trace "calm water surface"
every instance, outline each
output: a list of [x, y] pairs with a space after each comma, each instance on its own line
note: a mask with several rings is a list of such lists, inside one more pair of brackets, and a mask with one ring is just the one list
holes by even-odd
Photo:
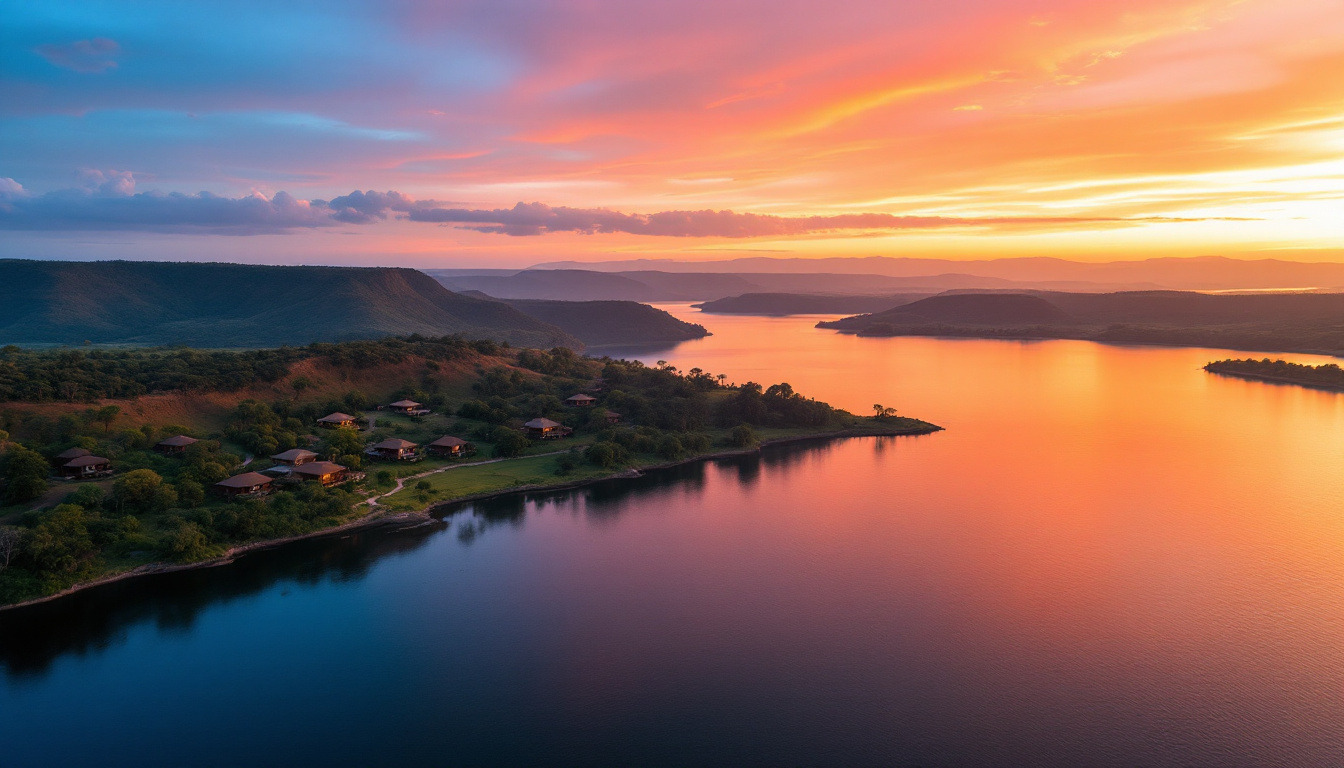
[[1222, 351], [915, 338], [863, 339], [812, 329], [813, 318], [712, 317], [678, 305], [672, 311], [710, 327], [715, 336], [643, 356], [765, 383], [780, 382], [858, 412], [878, 402], [949, 427], [938, 435], [791, 447], [563, 493], [507, 498], [462, 509], [442, 527], [323, 540], [249, 556], [230, 566], [115, 585], [0, 618], [0, 765], [389, 765], [412, 761], [460, 765], [1338, 766], [1344, 763], [1344, 395], [1209, 376], [1199, 367]]

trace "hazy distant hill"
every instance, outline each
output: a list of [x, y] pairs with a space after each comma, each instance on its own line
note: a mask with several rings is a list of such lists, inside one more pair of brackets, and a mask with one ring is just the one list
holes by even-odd
[[878, 296], [818, 294], [765, 293], [749, 293], [738, 296], [724, 298], [693, 305], [706, 313], [768, 315], [875, 313], [924, 298], [929, 294], [911, 293]]
[[[1160, 288], [1191, 290], [1213, 290], [1287, 288], [1344, 289], [1344, 251], [1317, 253], [1329, 261], [1302, 262], [1273, 259], [1245, 259], [1214, 256], [1103, 262], [1087, 262], [1045, 257], [974, 260], [875, 257], [797, 258], [750, 257], [711, 262], [641, 259], [598, 263], [556, 262], [534, 265], [533, 270], [549, 269], [593, 270], [628, 274], [633, 270], [645, 271], [748, 274], [753, 273], [805, 273], [864, 274], [908, 278], [954, 273], [1012, 281], [1024, 288], [1067, 291], [1090, 290], [1085, 283], [1121, 290]], [[968, 287], [993, 287], [988, 285], [943, 286], [947, 288]]]
[[203, 347], [270, 347], [409, 334], [444, 335], [458, 332], [472, 338], [489, 338], [529, 347], [582, 346], [573, 336], [505, 304], [454, 294], [423, 273], [401, 268], [283, 267], [209, 263], [0, 261], [0, 344], [79, 344], [83, 342], [142, 345], [185, 345]]
[[817, 326], [873, 336], [902, 335], [959, 335], [985, 337], [1074, 338], [1123, 343], [1151, 343], [1253, 350], [1344, 353], [1344, 294], [1283, 294], [1215, 295], [1170, 291], [1099, 294], [1041, 292], [1029, 294], [984, 293], [939, 295], [881, 312], [821, 323]]
[[646, 271], [608, 272], [589, 270], [561, 270], [534, 269], [520, 271], [512, 275], [476, 274], [466, 270], [425, 270], [453, 291], [479, 291], [497, 297], [511, 299], [595, 300], [624, 300], [645, 302], [708, 301], [751, 293], [822, 293], [872, 296], [876, 293], [935, 293], [952, 289], [1003, 289], [1040, 287], [1064, 290], [1100, 290], [1099, 286], [1086, 283], [1042, 283], [1027, 285], [1004, 279], [952, 273], [909, 277], [897, 277], [869, 274], [791, 273], [714, 273]]
[[665, 311], [633, 301], [581, 301], [507, 300], [508, 304], [530, 316], [560, 328], [591, 347], [614, 345], [631, 345], [683, 341], [708, 336], [709, 332], [701, 325], [681, 321]]

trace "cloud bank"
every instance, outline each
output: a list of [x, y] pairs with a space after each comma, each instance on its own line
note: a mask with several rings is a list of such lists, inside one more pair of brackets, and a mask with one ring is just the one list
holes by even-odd
[[118, 64], [116, 58], [120, 53], [120, 44], [109, 38], [98, 37], [59, 45], [49, 44], [37, 46], [34, 51], [52, 65], [84, 74], [95, 74], [117, 68]]
[[553, 233], [604, 234], [689, 238], [743, 238], [803, 236], [818, 233], [893, 231], [958, 228], [1061, 227], [1206, 220], [1157, 217], [1129, 218], [1035, 217], [977, 217], [907, 216], [884, 213], [865, 213], [824, 216], [784, 216], [717, 210], [672, 210], [647, 214], [625, 213], [603, 208], [579, 208], [520, 202], [511, 208], [489, 209], [449, 208], [434, 200], [415, 200], [400, 192], [355, 191], [329, 200], [300, 200], [283, 191], [269, 198], [259, 193], [234, 198], [202, 193], [135, 192], [134, 176], [124, 172], [88, 172], [83, 187], [33, 195], [12, 179], [0, 177], [0, 230], [117, 230], [219, 234], [267, 234], [343, 225], [368, 225], [394, 217], [416, 222], [450, 225], [477, 232], [522, 237]]

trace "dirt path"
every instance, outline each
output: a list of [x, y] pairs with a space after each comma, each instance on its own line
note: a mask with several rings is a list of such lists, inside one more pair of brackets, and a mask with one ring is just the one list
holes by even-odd
[[[408, 481], [420, 479], [432, 475], [459, 468], [491, 464], [512, 460], [509, 458], [496, 458], [486, 460], [449, 465], [402, 478], [397, 478], [394, 489], [368, 498], [362, 503], [373, 507], [380, 498], [392, 495], [404, 489], [405, 485]], [[569, 451], [557, 451], [523, 456], [514, 458], [530, 458], [563, 454]]]

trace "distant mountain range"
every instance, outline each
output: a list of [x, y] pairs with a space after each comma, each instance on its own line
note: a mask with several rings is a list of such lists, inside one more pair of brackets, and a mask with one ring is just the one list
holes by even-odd
[[[960, 275], [964, 278], [991, 278], [1017, 283], [1016, 287], [1072, 291], [1159, 288], [1192, 290], [1303, 289], [1344, 289], [1344, 251], [1319, 253], [1334, 261], [1302, 262], [1277, 259], [1238, 259], [1216, 256], [1100, 262], [1087, 262], [1045, 257], [971, 260], [877, 257], [855, 258], [789, 258], [751, 257], [719, 261], [631, 260], [591, 263], [568, 261], [538, 264], [530, 270], [583, 270], [627, 274], [638, 272], [735, 274], [740, 275], [819, 273], [838, 275], [869, 275], [893, 278], [928, 278], [932, 276]], [[757, 291], [842, 292], [816, 286], [810, 289], [778, 288], [760, 284]], [[1010, 285], [937, 285], [938, 289], [1006, 287]], [[868, 294], [893, 289], [888, 283], [868, 290]], [[721, 297], [700, 296], [701, 301]]]
[[[430, 270], [424, 270], [453, 291], [476, 291], [503, 299], [589, 300], [621, 300], [647, 302], [707, 301], [751, 293], [821, 293], [837, 295], [871, 295], [901, 293], [935, 293], [952, 289], [1022, 289], [1040, 287], [1062, 290], [1105, 290], [1105, 286], [1090, 283], [1060, 282], [1021, 283], [999, 278], [950, 273], [913, 277], [897, 277], [869, 274], [812, 273], [715, 273], [644, 271], [613, 272], [563, 269], [559, 270], [539, 269], [522, 270], [512, 274], [478, 273], [468, 270]], [[1142, 284], [1128, 287], [1144, 288], [1152, 286]]]
[[737, 314], [778, 316], [804, 314], [850, 314], [879, 312], [924, 298], [929, 295], [922, 293], [907, 293], [876, 296], [820, 294], [750, 293], [737, 296], [724, 298], [692, 305], [705, 313], [716, 314]]
[[431, 277], [415, 270], [402, 268], [289, 267], [210, 263], [5, 261], [0, 261], [0, 344], [68, 344], [179, 345], [216, 348], [281, 346], [420, 333], [437, 336], [458, 333], [474, 338], [489, 338], [527, 347], [584, 346], [575, 336], [504, 303], [452, 293]]
[[1000, 293], [955, 293], [924, 298], [879, 312], [819, 323], [819, 327], [872, 336], [926, 335], [1001, 338], [1070, 338], [1109, 342], [1206, 346], [1233, 349], [1344, 354], [1344, 294], [1284, 294], [1218, 295], [1170, 291], [1150, 291], [1101, 294], [1035, 292], [1028, 294]]

